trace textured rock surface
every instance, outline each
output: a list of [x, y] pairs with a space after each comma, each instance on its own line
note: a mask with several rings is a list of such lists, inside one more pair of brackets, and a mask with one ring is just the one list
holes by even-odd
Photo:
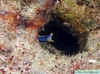
[[95, 1], [83, 0], [84, 1], [78, 0], [69, 0], [71, 1], [67, 0], [63, 0], [62, 2], [62, 6], [58, 6], [57, 13], [60, 18], [65, 21], [63, 24], [65, 28], [66, 26], [65, 30], [65, 32], [67, 28], [68, 29], [70, 30], [67, 30], [67, 32], [71, 33], [73, 37], [74, 35], [78, 40], [80, 42], [78, 42], [80, 45], [80, 50], [81, 50], [83, 51], [87, 45], [86, 45], [88, 37], [89, 39], [88, 35], [91, 31], [99, 28], [100, 26], [100, 9], [99, 11], [100, 5], [99, 6], [100, 2], [100, 1], [96, 0]]
[[[68, 56], [64, 55], [60, 55], [59, 53], [56, 55], [49, 52], [40, 47], [40, 46], [36, 40], [37, 30], [39, 28], [35, 28], [38, 26], [36, 26], [37, 24], [34, 25], [33, 23], [35, 22], [36, 24], [37, 22], [40, 27], [43, 23], [39, 20], [38, 22], [36, 21], [34, 19], [34, 22], [27, 20], [27, 17], [19, 22], [19, 18], [23, 19], [20, 17], [20, 13], [24, 15], [28, 16], [30, 20], [32, 18], [28, 15], [33, 15], [29, 11], [24, 13], [25, 10], [32, 10], [29, 8], [23, 8], [22, 12], [16, 8], [16, 2], [11, 4], [6, 2], [0, 1], [0, 74], [73, 74], [74, 72], [74, 70], [81, 69], [81, 70], [94, 69], [100, 69], [100, 65], [98, 62], [100, 62], [100, 54], [99, 43], [95, 40], [94, 39], [94, 44], [96, 41], [98, 45], [97, 48], [99, 49], [95, 49], [92, 45], [93, 48], [91, 48], [96, 50], [92, 51], [80, 53], [76, 55]], [[99, 30], [96, 31], [92, 32], [91, 32], [89, 36], [91, 42], [91, 36], [92, 38], [92, 39], [97, 38], [99, 41]], [[98, 61], [96, 63], [92, 63], [87, 60], [91, 60], [90, 59], [96, 60]], [[30, 25], [27, 21], [30, 21], [31, 23]], [[47, 1], [49, 0], [45, 0], [43, 1]], [[24, 24], [24, 25], [20, 25], [20, 24]], [[28, 24], [30, 26], [27, 26]], [[24, 21], [25, 23], [22, 22]], [[25, 0], [27, 1], [29, 0]], [[26, 23], [27, 25], [25, 25]], [[95, 32], [95, 36], [94, 34]], [[89, 43], [91, 43], [90, 41]]]

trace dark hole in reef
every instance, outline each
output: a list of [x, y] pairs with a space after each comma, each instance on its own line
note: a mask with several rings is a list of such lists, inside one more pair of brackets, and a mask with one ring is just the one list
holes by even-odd
[[[41, 47], [44, 47], [45, 50], [49, 50], [50, 53], [55, 53], [56, 55], [56, 51], [55, 50], [63, 52], [60, 54], [64, 55], [62, 54], [67, 55], [74, 55], [78, 53], [79, 51], [79, 49], [78, 40], [70, 34], [68, 33], [63, 29], [64, 27], [62, 24], [63, 22], [60, 18], [53, 15], [51, 20], [42, 28], [45, 30], [40, 30], [39, 33], [40, 37], [42, 35], [50, 35], [48, 34], [53, 33], [53, 38], [54, 42], [48, 42], [50, 43], [46, 42], [40, 42]], [[49, 47], [51, 48], [48, 48]], [[53, 47], [55, 48], [52, 48]]]

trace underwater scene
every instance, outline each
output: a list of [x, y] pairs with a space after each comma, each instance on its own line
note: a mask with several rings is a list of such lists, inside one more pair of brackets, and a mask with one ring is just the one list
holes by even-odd
[[0, 0], [0, 74], [100, 74], [100, 0]]

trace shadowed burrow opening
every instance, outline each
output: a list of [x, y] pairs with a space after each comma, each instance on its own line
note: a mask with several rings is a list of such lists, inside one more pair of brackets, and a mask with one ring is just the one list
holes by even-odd
[[53, 33], [53, 37], [51, 38], [55, 41], [53, 42], [39, 42], [41, 47], [45, 49], [46, 50], [47, 50], [51, 53], [55, 54], [59, 52], [59, 53], [63, 55], [63, 54], [66, 55], [70, 55], [77, 54], [79, 51], [79, 47], [77, 38], [73, 37], [72, 35], [67, 32], [66, 33], [67, 29], [66, 28], [66, 32], [65, 30], [63, 24], [62, 26], [63, 21], [59, 18], [53, 15], [50, 21], [46, 24], [44, 25], [46, 26], [44, 26], [40, 29], [39, 34], [41, 36], [46, 35], [50, 35], [48, 34]]

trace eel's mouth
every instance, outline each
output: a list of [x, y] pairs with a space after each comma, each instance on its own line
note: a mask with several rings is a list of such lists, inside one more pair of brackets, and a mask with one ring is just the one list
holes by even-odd
[[77, 38], [72, 36], [72, 35], [68, 33], [70, 31], [66, 32], [64, 28], [63, 30], [64, 26], [62, 25], [63, 23], [63, 21], [57, 17], [55, 16], [51, 17], [54, 18], [50, 20], [43, 28], [45, 30], [40, 30], [39, 33], [40, 37], [42, 35], [50, 35], [48, 34], [53, 33], [53, 37], [51, 38], [55, 41], [53, 42], [40, 42], [41, 47], [45, 49], [46, 50], [47, 50], [52, 53], [57, 54], [57, 52], [60, 52], [60, 54], [69, 55], [73, 55], [74, 53], [74, 55], [78, 53], [79, 52], [79, 48], [78, 39]]

